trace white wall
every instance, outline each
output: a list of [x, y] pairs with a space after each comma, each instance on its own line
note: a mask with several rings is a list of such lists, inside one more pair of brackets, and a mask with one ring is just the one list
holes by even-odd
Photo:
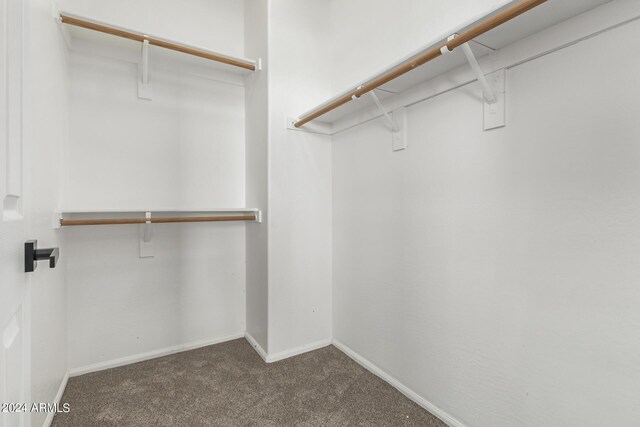
[[269, 16], [269, 2], [262, 0], [245, 0], [245, 55], [251, 58], [262, 58], [262, 70], [247, 77], [245, 84], [245, 99], [246, 117], [245, 124], [246, 168], [246, 206], [260, 208], [263, 213], [263, 224], [247, 224], [246, 229], [246, 331], [264, 351], [268, 352], [268, 236], [269, 142], [268, 100], [269, 86], [268, 38]]
[[[137, 99], [137, 68], [135, 64], [89, 54], [73, 52], [70, 63], [70, 144], [67, 155], [67, 192], [62, 206], [66, 209], [202, 209], [243, 207], [245, 202], [244, 87], [195, 76], [191, 73], [163, 71], [151, 61], [153, 101]], [[66, 228], [68, 273], [69, 366], [72, 371], [80, 367], [197, 342], [205, 342], [243, 334], [245, 326], [245, 225], [241, 223], [154, 225], [155, 257], [142, 259], [138, 257], [138, 226], [118, 226]], [[222, 1], [189, 1], [176, 6], [175, 2], [154, 2], [150, 18], [123, 5], [104, 7], [104, 2], [82, 2], [81, 8], [68, 10], [189, 42], [243, 56], [244, 20], [242, 2]], [[152, 29], [152, 19], [160, 26]], [[144, 2], [135, 2], [135, 10]], [[225, 25], [214, 25], [218, 20]]]
[[309, 106], [316, 104], [331, 96], [328, 59], [330, 52], [328, 20], [329, 16], [329, 4], [310, 0], [280, 0], [271, 3], [269, 48], [270, 180], [269, 261], [269, 355], [275, 355], [302, 347], [328, 341], [331, 335], [331, 146], [329, 137], [285, 129], [285, 118], [299, 113]]
[[[64, 44], [52, 15], [52, 3], [48, 0], [30, 0], [27, 4], [27, 39], [25, 45], [25, 105], [24, 126], [26, 174], [25, 178], [26, 214], [29, 238], [37, 239], [42, 247], [60, 247], [61, 257], [57, 269], [49, 269], [47, 265], [42, 263], [35, 273], [29, 275], [29, 286], [31, 299], [31, 402], [53, 402], [67, 370], [67, 341], [65, 264], [68, 254], [63, 236], [53, 229], [52, 216], [61, 196], [61, 154], [68, 138], [68, 79]], [[47, 413], [32, 413], [30, 425], [37, 426], [44, 424]]]
[[636, 87], [640, 64], [629, 52], [640, 48], [638, 21], [512, 69], [507, 74], [507, 128], [483, 133], [480, 87], [467, 86], [409, 108], [409, 150], [392, 153], [388, 129], [380, 119], [333, 137], [333, 197], [334, 336], [423, 397], [468, 426], [576, 426], [635, 425], [640, 417], [636, 398], [640, 393], [639, 288], [640, 215], [639, 128], [635, 112], [640, 110]]
[[509, 3], [511, 0], [458, 0], [454, 2], [446, 0], [330, 0], [330, 37], [332, 41], [331, 75], [334, 94], [351, 88], [397, 61], [434, 42], [436, 37], [447, 37], [448, 33], [468, 24]]
[[87, 209], [122, 208], [182, 208], [243, 207], [244, 200], [244, 89], [239, 86], [215, 82], [185, 74], [178, 76], [157, 70], [153, 71], [153, 101], [137, 99], [137, 68], [135, 64], [74, 53], [71, 59], [71, 143], [68, 155], [66, 207]]

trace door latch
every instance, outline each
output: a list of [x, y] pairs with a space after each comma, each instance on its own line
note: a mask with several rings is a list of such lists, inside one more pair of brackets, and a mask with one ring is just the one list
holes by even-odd
[[59, 257], [59, 248], [55, 247], [56, 248], [37, 249], [37, 240], [30, 240], [25, 243], [25, 272], [32, 272], [36, 269], [38, 261], [49, 260], [49, 268], [55, 268]]

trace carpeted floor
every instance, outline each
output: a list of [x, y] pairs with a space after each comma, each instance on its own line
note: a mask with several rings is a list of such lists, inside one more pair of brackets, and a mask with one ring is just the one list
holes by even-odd
[[443, 422], [408, 399], [395, 389], [357, 364], [333, 346], [328, 347], [279, 362], [266, 365], [244, 338], [216, 345], [70, 379], [61, 402], [70, 404], [71, 413], [55, 415], [53, 427], [116, 426], [279, 426], [285, 425], [308, 426], [446, 426]]

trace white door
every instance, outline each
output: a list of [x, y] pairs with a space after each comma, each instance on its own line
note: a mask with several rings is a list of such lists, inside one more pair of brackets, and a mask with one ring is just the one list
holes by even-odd
[[[22, 103], [23, 14], [24, 4], [22, 0], [0, 0], [0, 216], [0, 402], [4, 406], [0, 415], [0, 426], [27, 426], [28, 414], [19, 410], [23, 408], [6, 408], [6, 404], [21, 404], [27, 402], [29, 389], [28, 382], [29, 365], [28, 360], [30, 340], [26, 329], [28, 311], [26, 293], [26, 276], [24, 270], [25, 223], [23, 219], [23, 206]], [[18, 409], [17, 413], [6, 412], [7, 409]]]

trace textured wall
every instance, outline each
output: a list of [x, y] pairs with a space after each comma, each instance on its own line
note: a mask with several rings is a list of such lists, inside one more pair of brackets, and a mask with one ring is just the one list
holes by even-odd
[[246, 235], [246, 290], [246, 331], [261, 346], [264, 351], [268, 351], [268, 227], [269, 215], [268, 211], [269, 171], [269, 112], [268, 108], [269, 82], [268, 34], [269, 2], [261, 0], [246, 0], [245, 17], [245, 50], [248, 57], [262, 59], [263, 70], [247, 78], [245, 87], [246, 99], [245, 121], [246, 137], [246, 206], [257, 207], [263, 210], [263, 224], [247, 224]]
[[331, 31], [330, 35], [332, 42], [331, 73], [333, 89], [336, 93], [350, 88], [393, 63], [435, 41], [437, 37], [450, 35], [444, 33], [470, 23], [503, 5], [508, 4], [510, 0], [458, 0], [454, 2], [445, 0], [331, 0]]
[[330, 340], [331, 333], [331, 138], [325, 136], [288, 130], [284, 127], [286, 117], [301, 113], [310, 104], [316, 104], [331, 96], [329, 74], [330, 39], [328, 26], [329, 12], [328, 4], [311, 0], [287, 0], [271, 2], [269, 51], [270, 73], [270, 208], [269, 239], [269, 354], [275, 354]]
[[409, 149], [393, 154], [388, 129], [380, 119], [333, 137], [334, 250], [334, 336], [467, 426], [570, 426], [634, 425], [640, 416], [635, 399], [640, 393], [640, 342], [638, 336], [640, 293], [638, 289], [640, 238], [640, 150], [637, 143], [640, 133], [636, 113], [640, 108], [635, 88], [640, 63], [625, 52], [639, 48], [640, 25], [636, 22], [509, 70], [507, 74], [507, 128], [482, 132], [481, 91], [475, 84], [409, 107]]
[[[152, 53], [150, 61], [153, 101], [137, 98], [138, 71], [136, 64], [84, 52], [73, 52], [70, 63], [71, 83], [70, 144], [67, 155], [65, 209], [206, 209], [243, 207], [245, 203], [245, 92], [242, 86], [215, 81], [216, 75], [205, 72], [192, 73], [190, 68], [168, 70]], [[235, 336], [245, 331], [245, 225], [241, 223], [154, 225], [155, 257], [138, 258], [139, 229], [135, 226], [86, 227], [62, 230], [68, 241], [69, 323], [69, 365], [72, 369], [178, 346]], [[149, 13], [158, 20], [157, 28], [146, 14], [137, 15], [126, 8], [100, 2], [84, 2], [72, 11], [230, 53], [243, 56], [244, 18], [242, 3], [225, 1], [206, 2], [194, 1], [184, 4], [176, 11], [175, 2], [155, 2]], [[203, 19], [203, 15], [211, 17], [213, 23]], [[216, 27], [216, 19], [225, 23]]]

